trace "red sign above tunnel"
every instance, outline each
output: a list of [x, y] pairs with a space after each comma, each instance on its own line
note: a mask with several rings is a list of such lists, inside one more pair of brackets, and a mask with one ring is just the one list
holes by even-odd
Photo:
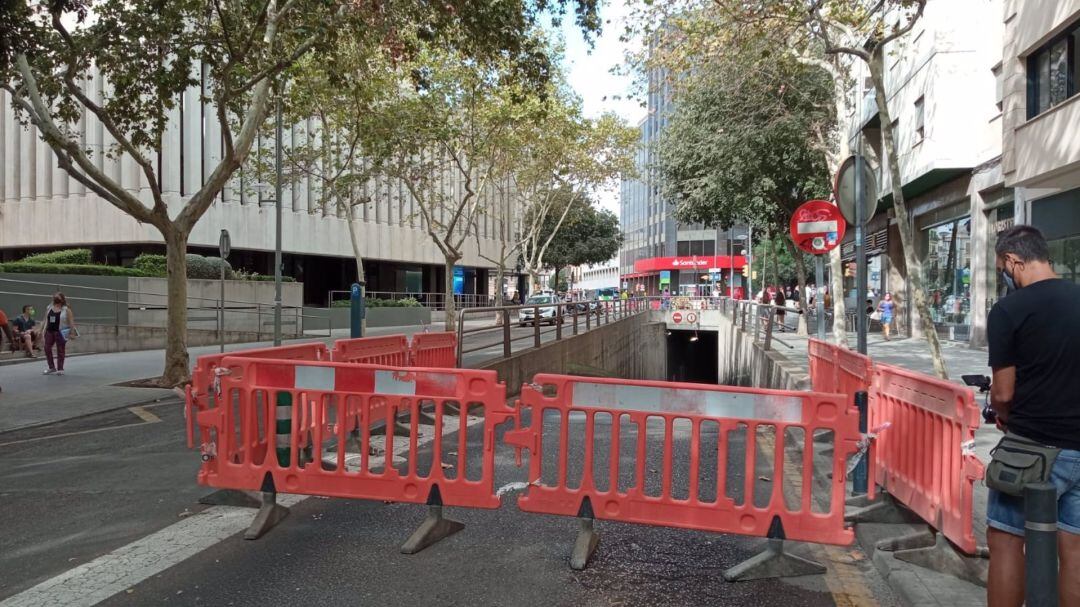
[[712, 269], [741, 270], [746, 263], [745, 256], [682, 256], [678, 257], [662, 257], [641, 259], [634, 262], [634, 273], [642, 273], [665, 270], [705, 270]]

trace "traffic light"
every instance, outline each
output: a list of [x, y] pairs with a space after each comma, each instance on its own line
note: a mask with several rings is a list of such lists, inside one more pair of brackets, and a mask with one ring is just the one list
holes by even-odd
[[854, 262], [849, 262], [844, 265], [844, 277], [855, 277], [856, 273], [856, 267]]
[[749, 264], [745, 264], [742, 268], [742, 274], [745, 278], [750, 276], [750, 266]]

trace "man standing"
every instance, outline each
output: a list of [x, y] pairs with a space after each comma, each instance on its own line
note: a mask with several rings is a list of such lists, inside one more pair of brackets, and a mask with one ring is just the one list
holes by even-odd
[[[1020, 224], [999, 235], [996, 247], [996, 266], [1008, 288], [1016, 291], [995, 303], [988, 318], [989, 363], [994, 373], [990, 401], [997, 415], [999, 427], [1024, 438], [1061, 449], [1050, 477], [1058, 492], [1059, 596], [1062, 607], [1080, 607], [1080, 528], [1080, 305], [1080, 286], [1058, 278], [1051, 265], [1047, 243], [1037, 228]], [[990, 567], [988, 578], [988, 602], [990, 607], [1018, 607], [1024, 602], [1024, 499], [990, 489], [987, 512]]]

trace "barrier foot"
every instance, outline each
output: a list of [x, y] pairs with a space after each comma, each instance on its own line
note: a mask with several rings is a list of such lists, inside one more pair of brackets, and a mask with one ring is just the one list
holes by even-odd
[[589, 560], [595, 552], [600, 539], [599, 534], [594, 531], [594, 518], [579, 517], [580, 527], [571, 556], [570, 563], [571, 569], [578, 571], [585, 569]]
[[465, 524], [444, 518], [442, 514], [442, 504], [438, 505], [429, 505], [427, 516], [420, 526], [401, 547], [400, 552], [404, 554], [414, 554], [451, 535], [463, 529]]
[[980, 551], [980, 556], [969, 557], [961, 554], [942, 534], [938, 533], [933, 546], [897, 551], [892, 554], [897, 559], [962, 579], [981, 586], [986, 586], [989, 562]]
[[936, 542], [935, 533], [928, 529], [923, 529], [909, 534], [880, 540], [875, 545], [876, 550], [888, 552], [893, 552], [920, 549], [932, 547]]
[[784, 539], [769, 538], [765, 550], [751, 558], [724, 571], [723, 576], [726, 581], [733, 582], [817, 574], [822, 574], [826, 572], [826, 567], [814, 561], [788, 553], [784, 549]]
[[894, 499], [887, 495], [882, 495], [881, 499], [866, 506], [858, 507], [845, 513], [845, 522], [854, 523], [870, 523], [903, 524], [922, 522], [920, 518], [909, 510], [898, 504]]
[[198, 503], [206, 505], [218, 505], [253, 508], [261, 508], [262, 502], [259, 492], [228, 489], [221, 489], [199, 498]]
[[289, 514], [289, 509], [276, 503], [276, 492], [261, 492], [261, 506], [253, 521], [244, 534], [245, 539], [250, 540], [254, 540], [259, 538], [275, 526]]

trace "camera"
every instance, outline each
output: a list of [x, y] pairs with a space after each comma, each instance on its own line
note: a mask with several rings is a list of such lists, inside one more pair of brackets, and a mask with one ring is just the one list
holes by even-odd
[[996, 415], [989, 402], [989, 392], [991, 388], [991, 378], [985, 375], [962, 375], [961, 378], [966, 385], [978, 388], [980, 393], [986, 394], [982, 411], [982, 416], [985, 422], [989, 424], [995, 424], [997, 420]]

